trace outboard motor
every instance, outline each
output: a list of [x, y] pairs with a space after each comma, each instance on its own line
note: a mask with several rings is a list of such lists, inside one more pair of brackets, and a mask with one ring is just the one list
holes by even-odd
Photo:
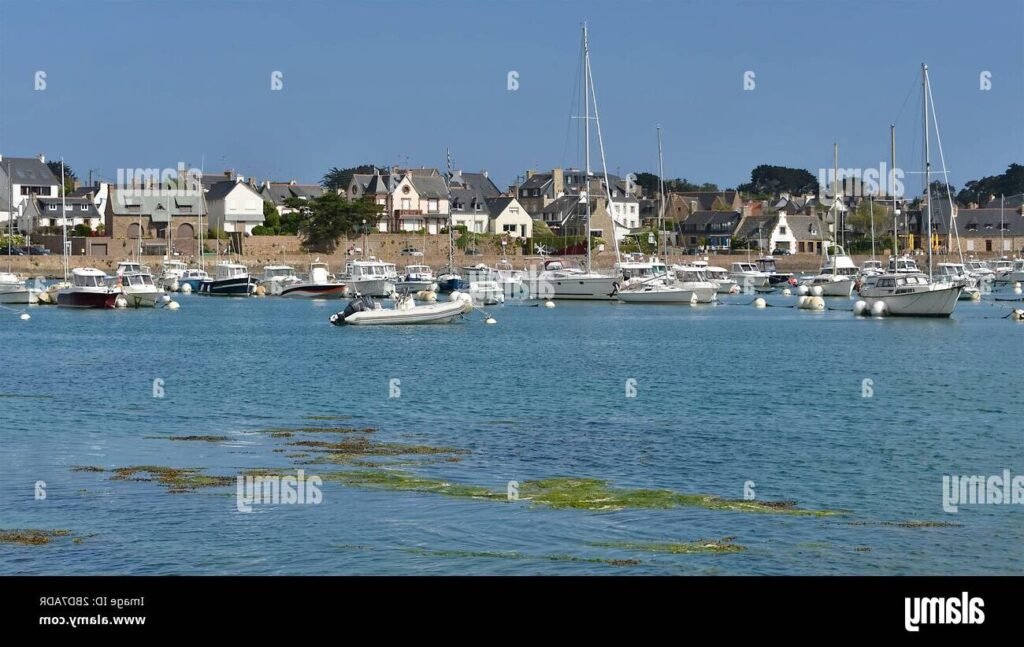
[[335, 325], [343, 325], [347, 317], [357, 312], [372, 309], [372, 304], [367, 305], [368, 297], [358, 297], [350, 301], [342, 312], [331, 315], [330, 322]]

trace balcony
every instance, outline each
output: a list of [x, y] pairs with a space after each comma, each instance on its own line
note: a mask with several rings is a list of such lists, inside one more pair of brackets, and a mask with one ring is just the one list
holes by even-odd
[[421, 209], [394, 209], [394, 216], [399, 218], [414, 217], [422, 217], [423, 213]]

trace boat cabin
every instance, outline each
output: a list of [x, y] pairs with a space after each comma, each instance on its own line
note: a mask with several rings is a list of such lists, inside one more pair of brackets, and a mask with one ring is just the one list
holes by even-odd
[[78, 268], [72, 271], [72, 283], [74, 287], [106, 287], [109, 278], [105, 273], [99, 270], [91, 268]]
[[215, 269], [215, 276], [216, 280], [220, 280], [238, 278], [248, 278], [248, 268], [244, 265], [224, 262], [217, 265]]

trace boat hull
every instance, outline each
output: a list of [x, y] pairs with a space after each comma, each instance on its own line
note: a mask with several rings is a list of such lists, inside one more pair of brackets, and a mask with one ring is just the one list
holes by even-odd
[[355, 294], [362, 296], [367, 296], [383, 298], [390, 297], [395, 290], [395, 285], [392, 281], [385, 279], [368, 279], [366, 280], [359, 280], [348, 283], [349, 292]]
[[243, 297], [253, 295], [257, 284], [255, 277], [242, 277], [240, 278], [235, 278], [216, 280], [204, 280], [200, 282], [197, 293], [202, 295], [215, 296], [232, 296]]
[[568, 277], [542, 278], [530, 282], [530, 297], [535, 299], [574, 300], [615, 300], [618, 288], [618, 280], [614, 277], [598, 277], [588, 276], [578, 277], [566, 276]]
[[827, 297], [840, 297], [851, 298], [855, 283], [854, 279], [845, 279], [838, 281], [832, 281], [813, 285], [813, 287], [820, 287], [822, 290], [822, 296]]
[[9, 287], [0, 288], [0, 304], [9, 305], [30, 305], [38, 303], [38, 292], [29, 288], [20, 286]]
[[127, 289], [123, 289], [122, 294], [127, 302], [127, 306], [136, 308], [147, 307], [156, 307], [162, 300], [165, 294], [162, 290], [142, 291], [132, 291]]
[[297, 285], [285, 288], [281, 291], [280, 296], [284, 298], [327, 299], [339, 299], [344, 297], [347, 291], [346, 285], [342, 283], [335, 283], [333, 284], [323, 284]]
[[951, 286], [925, 291], [910, 293], [880, 296], [875, 297], [861, 295], [870, 309], [876, 301], [883, 301], [890, 316], [941, 317], [950, 317], [959, 299], [962, 288], [958, 286]]
[[382, 325], [415, 325], [449, 323], [467, 312], [466, 304], [462, 302], [446, 302], [437, 304], [418, 306], [406, 309], [387, 309], [360, 311], [347, 316], [343, 323], [347, 325], [361, 326]]
[[70, 289], [58, 291], [57, 298], [57, 304], [59, 307], [83, 309], [103, 309], [114, 308], [116, 299], [119, 293], [114, 291], [85, 291]]

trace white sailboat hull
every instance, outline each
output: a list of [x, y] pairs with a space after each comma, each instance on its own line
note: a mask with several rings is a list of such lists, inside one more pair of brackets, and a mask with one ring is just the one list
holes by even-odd
[[861, 295], [870, 309], [876, 301], [883, 301], [890, 316], [949, 317], [952, 313], [958, 301], [962, 288], [958, 286], [950, 286], [924, 291], [873, 297]]
[[546, 277], [542, 275], [536, 280], [530, 283], [530, 298], [541, 298], [561, 300], [610, 300], [615, 298], [616, 284], [616, 277], [591, 274], [583, 274], [578, 276], [574, 275]]
[[9, 305], [30, 305], [38, 303], [38, 292], [22, 285], [14, 285], [12, 286], [0, 285], [0, 304]]
[[837, 297], [850, 298], [852, 294], [855, 282], [852, 278], [834, 281], [830, 281], [825, 283], [816, 284], [815, 287], [822, 287], [822, 296], [829, 297]]
[[453, 301], [412, 307], [404, 309], [395, 308], [360, 311], [347, 316], [343, 322], [348, 325], [399, 325], [449, 323], [469, 311], [472, 307], [463, 301]]

